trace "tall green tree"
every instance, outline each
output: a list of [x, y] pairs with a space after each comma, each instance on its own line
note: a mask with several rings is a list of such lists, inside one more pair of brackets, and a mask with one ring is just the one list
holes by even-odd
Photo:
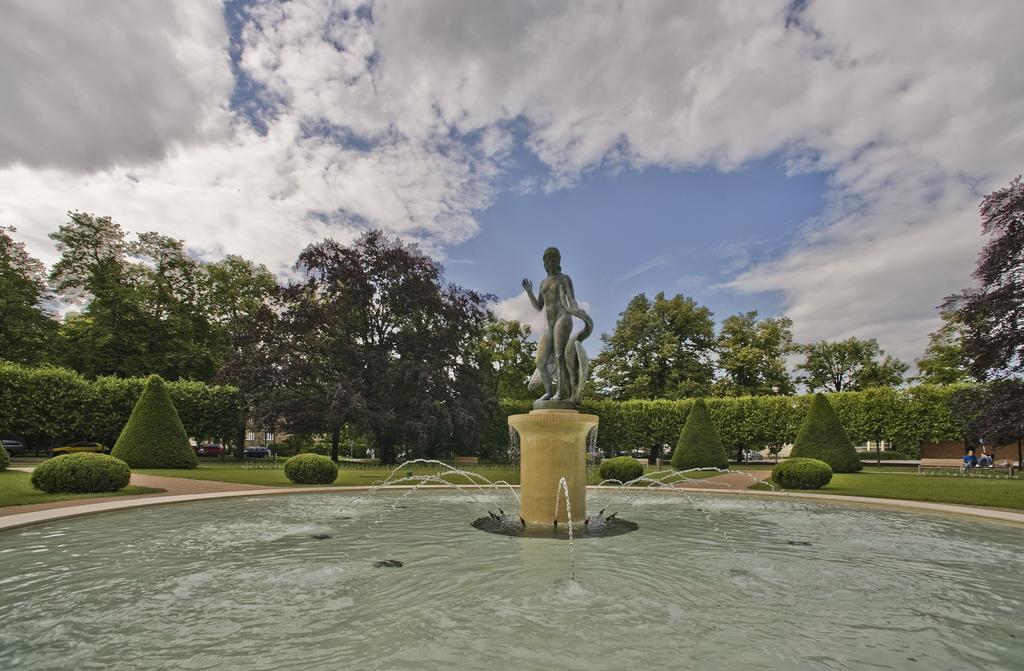
[[60, 328], [61, 361], [89, 377], [104, 375], [128, 376], [155, 373], [169, 379], [190, 378], [209, 381], [222, 366], [231, 346], [232, 335], [246, 329], [245, 317], [255, 314], [266, 302], [276, 283], [266, 268], [233, 256], [212, 264], [203, 263], [188, 252], [183, 241], [153, 232], [140, 233], [134, 241], [129, 240], [121, 227], [110, 218], [72, 211], [67, 222], [52, 235], [62, 256], [49, 273], [53, 284], [77, 310], [69, 313]]
[[[319, 423], [320, 430], [338, 436], [344, 422], [351, 422], [373, 437], [381, 463], [395, 463], [399, 445], [415, 454], [447, 445], [463, 450], [479, 436], [496, 402], [483, 374], [471, 354], [488, 323], [487, 296], [443, 282], [442, 268], [416, 247], [371, 230], [347, 247], [331, 239], [308, 246], [300, 255], [296, 268], [303, 276], [283, 291], [278, 391], [287, 421], [306, 428]], [[332, 457], [338, 457], [337, 437], [332, 444]]]
[[714, 385], [715, 394], [722, 396], [769, 395], [789, 395], [795, 393], [795, 386], [786, 367], [786, 357], [794, 351], [792, 331], [792, 320], [786, 317], [757, 319], [757, 310], [731, 316], [724, 320], [717, 340], [718, 366], [723, 375]]
[[929, 343], [922, 357], [915, 361], [919, 374], [911, 380], [924, 384], [954, 384], [972, 381], [973, 377], [970, 371], [970, 363], [964, 353], [961, 341], [961, 326], [957, 321], [956, 312], [943, 312], [944, 323], [942, 327], [930, 335]]
[[480, 364], [487, 373], [495, 396], [500, 399], [523, 399], [532, 398], [526, 384], [535, 369], [534, 344], [529, 338], [531, 331], [530, 327], [515, 320], [505, 320], [495, 319], [488, 323], [478, 343], [477, 354], [480, 359]]
[[40, 261], [30, 256], [23, 243], [14, 240], [9, 234], [15, 232], [14, 228], [0, 227], [0, 358], [19, 363], [35, 364], [48, 361], [51, 356], [57, 323], [48, 312], [44, 304], [48, 297], [44, 266]]
[[805, 361], [796, 367], [805, 373], [796, 379], [812, 392], [822, 389], [833, 392], [852, 391], [876, 387], [889, 387], [902, 385], [909, 366], [898, 359], [884, 353], [875, 339], [862, 340], [852, 337], [842, 341], [826, 341], [798, 346], [798, 350], [807, 356]]
[[142, 282], [142, 268], [128, 261], [129, 246], [122, 228], [109, 217], [97, 217], [87, 213], [68, 212], [69, 220], [51, 235], [61, 256], [50, 272], [50, 282], [71, 304], [83, 306], [81, 311], [69, 314], [61, 328], [62, 362], [89, 377], [106, 374], [132, 376], [153, 372], [147, 359], [147, 346], [152, 325], [140, 300], [139, 288]]
[[1024, 374], [1024, 183], [1019, 175], [1005, 188], [997, 190], [985, 196], [981, 203], [982, 232], [988, 239], [980, 255], [973, 275], [976, 285], [946, 299], [942, 309], [955, 312], [962, 327], [961, 346], [975, 376], [982, 380]]
[[603, 393], [617, 399], [680, 398], [702, 396], [710, 391], [714, 370], [713, 359], [715, 342], [714, 327], [711, 311], [688, 297], [677, 295], [669, 299], [659, 292], [651, 302], [644, 294], [636, 295], [621, 314], [611, 335], [601, 334], [605, 347], [594, 360], [595, 386]]

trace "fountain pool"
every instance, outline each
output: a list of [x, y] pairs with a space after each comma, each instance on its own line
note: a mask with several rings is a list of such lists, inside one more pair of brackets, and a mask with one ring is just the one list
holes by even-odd
[[[1019, 527], [958, 518], [750, 497], [650, 492], [621, 511], [641, 526], [637, 533], [589, 539], [575, 545], [575, 579], [571, 579], [567, 543], [479, 533], [468, 523], [483, 512], [479, 502], [453, 491], [420, 491], [410, 498], [392, 490], [359, 500], [348, 494], [297, 494], [161, 506], [61, 521], [0, 534], [0, 669], [210, 669], [460, 669], [729, 668], [756, 669], [1019, 669], [1024, 653], [1024, 538]], [[403, 565], [376, 567], [392, 559]]]

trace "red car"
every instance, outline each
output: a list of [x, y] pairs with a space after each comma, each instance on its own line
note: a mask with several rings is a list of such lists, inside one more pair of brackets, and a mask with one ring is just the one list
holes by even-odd
[[194, 449], [197, 456], [206, 457], [215, 457], [222, 456], [225, 452], [225, 447], [221, 444], [208, 443], [197, 445]]

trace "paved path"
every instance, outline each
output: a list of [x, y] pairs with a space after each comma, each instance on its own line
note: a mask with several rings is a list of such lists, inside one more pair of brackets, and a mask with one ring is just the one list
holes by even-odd
[[690, 489], [703, 489], [744, 490], [754, 484], [770, 478], [771, 470], [755, 470], [753, 471], [736, 471], [707, 478], [682, 481], [674, 484], [675, 488]]
[[[109, 497], [86, 498], [33, 504], [0, 507], [0, 517], [44, 510], [71, 507], [118, 500], [129, 500], [145, 498], [157, 498], [186, 495], [254, 491], [273, 489], [265, 486], [202, 480], [174, 477], [148, 475], [132, 473], [129, 484], [148, 488], [161, 489], [166, 491], [146, 494], [128, 495]], [[20, 467], [10, 469], [26, 472], [32, 472], [32, 467]]]

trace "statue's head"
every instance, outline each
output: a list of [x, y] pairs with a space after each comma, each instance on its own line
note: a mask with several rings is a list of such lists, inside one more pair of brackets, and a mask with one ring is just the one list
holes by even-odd
[[559, 250], [555, 247], [548, 247], [543, 254], [543, 261], [545, 270], [549, 273], [557, 273], [561, 272], [560, 260], [561, 259]]

